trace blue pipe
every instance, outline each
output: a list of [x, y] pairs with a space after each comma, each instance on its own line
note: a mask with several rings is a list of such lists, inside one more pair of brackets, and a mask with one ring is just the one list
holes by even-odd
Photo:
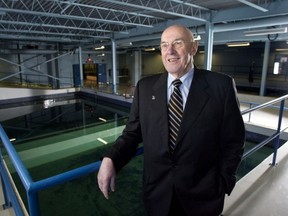
[[4, 200], [4, 203], [3, 208], [6, 209], [10, 207], [11, 207], [11, 205], [9, 197], [9, 193], [6, 191], [8, 191], [6, 187], [9, 187], [5, 185], [6, 183], [6, 181], [5, 181], [3, 176], [1, 175], [6, 175], [2, 172], [5, 171], [6, 171], [3, 166], [2, 159], [0, 162], [0, 174], [1, 174], [0, 176], [2, 188]]
[[[50, 187], [67, 182], [75, 179], [82, 176], [98, 171], [100, 167], [101, 163], [101, 161], [96, 161], [98, 162], [91, 163], [87, 165], [68, 171], [48, 178], [37, 181], [32, 183], [29, 189], [29, 192], [36, 192], [40, 190], [44, 190], [49, 188]], [[136, 153], [135, 156], [137, 156], [143, 154], [145, 148], [141, 147], [139, 148], [138, 148]]]
[[[282, 99], [279, 113], [278, 122], [277, 133], [279, 133], [281, 129], [282, 120], [283, 116], [283, 112], [284, 108], [285, 100], [283, 100]], [[279, 136], [278, 136], [275, 141], [274, 144], [274, 152], [273, 156], [272, 165], [275, 166], [276, 164], [277, 155], [279, 146]]]
[[7, 136], [2, 126], [0, 124], [0, 136], [4, 145], [5, 148], [15, 168], [26, 190], [28, 190], [29, 189], [31, 184], [33, 181], [28, 171], [24, 165], [22, 161], [16, 151], [14, 147]]
[[37, 191], [46, 189], [52, 186], [64, 183], [70, 181], [87, 174], [98, 171], [99, 167], [100, 167], [101, 161], [97, 161], [97, 162], [92, 163], [75, 169], [44, 179], [37, 181], [31, 184], [31, 186], [29, 189], [30, 192], [37, 192]]

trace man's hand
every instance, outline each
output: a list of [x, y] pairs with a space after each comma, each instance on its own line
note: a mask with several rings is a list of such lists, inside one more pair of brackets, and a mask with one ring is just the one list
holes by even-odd
[[112, 192], [116, 191], [115, 190], [115, 184], [116, 172], [114, 167], [113, 162], [110, 158], [106, 157], [102, 159], [102, 161], [98, 174], [97, 179], [98, 177], [98, 184], [99, 188], [103, 194], [106, 199], [109, 199], [109, 186]]

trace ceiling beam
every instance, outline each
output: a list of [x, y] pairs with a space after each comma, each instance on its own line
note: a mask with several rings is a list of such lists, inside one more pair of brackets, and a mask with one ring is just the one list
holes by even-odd
[[80, 20], [85, 21], [96, 22], [114, 24], [119, 25], [124, 26], [122, 25], [132, 26], [136, 26], [152, 28], [153, 26], [149, 24], [149, 25], [128, 21], [119, 21], [115, 20], [98, 18], [92, 17], [79, 16], [73, 15], [66, 15], [54, 13], [43, 12], [26, 10], [15, 9], [7, 8], [0, 7], [0, 11], [8, 13], [25, 14], [42, 17], [44, 16], [48, 17], [52, 17], [62, 19]]
[[171, 0], [171, 1], [185, 5], [195, 8], [203, 10], [210, 11], [210, 9], [194, 4], [186, 2], [188, 1], [175, 0]]
[[261, 6], [255, 4], [246, 0], [238, 0], [238, 1], [251, 7], [263, 12], [267, 12], [269, 10]]
[[[148, 11], [161, 13], [174, 16], [181, 17], [193, 20], [197, 20], [203, 22], [207, 22], [208, 20], [204, 18], [203, 17], [202, 9], [199, 7], [196, 8], [192, 7], [192, 4], [189, 6], [182, 1], [179, 3], [180, 1], [173, 0], [169, 0], [165, 1], [165, 4], [161, 4], [157, 1], [159, 0], [153, 1], [142, 1], [136, 2], [140, 4], [131, 3], [126, 0], [102, 0], [100, 1], [107, 2], [117, 4], [119, 5], [132, 7]], [[153, 7], [148, 5], [150, 4], [147, 3], [154, 3]], [[206, 9], [205, 12], [207, 13]]]

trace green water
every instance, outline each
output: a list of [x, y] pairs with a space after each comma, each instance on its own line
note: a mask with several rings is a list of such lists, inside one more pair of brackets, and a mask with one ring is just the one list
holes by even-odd
[[[273, 148], [267, 147], [263, 147], [253, 154], [245, 159], [241, 161], [241, 162], [238, 169], [236, 174], [238, 180], [249, 172], [262, 162], [268, 156], [273, 153]], [[245, 151], [247, 151], [254, 147], [255, 145], [255, 143], [246, 141], [245, 146]]]
[[[87, 216], [91, 215], [101, 215], [105, 216], [114, 215], [124, 216], [133, 215], [145, 215], [142, 200], [141, 190], [142, 178], [142, 169], [143, 157], [139, 156], [133, 159], [125, 168], [118, 173], [116, 183], [116, 192], [110, 194], [110, 199], [106, 200], [100, 192], [97, 185], [96, 173], [91, 174], [61, 185], [55, 186], [46, 190], [39, 192], [39, 198], [41, 215], [46, 216], [57, 215], [62, 216], [83, 215]], [[61, 159], [56, 161], [31, 168], [29, 172], [34, 179], [40, 179], [44, 178], [48, 175], [59, 173], [62, 171], [70, 170], [85, 164], [97, 161], [109, 147], [109, 145], [81, 154], [81, 156], [76, 155]], [[25, 191], [20, 186], [20, 194], [26, 204]], [[15, 179], [16, 185], [20, 185], [19, 180], [14, 173], [13, 178]]]

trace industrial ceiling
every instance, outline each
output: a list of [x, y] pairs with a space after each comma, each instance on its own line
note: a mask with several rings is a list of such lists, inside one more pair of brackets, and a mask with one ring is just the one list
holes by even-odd
[[[165, 0], [0, 0], [0, 49], [7, 48], [7, 44], [36, 46], [40, 44], [52, 45], [56, 47], [73, 48], [80, 46], [89, 49], [100, 44], [110, 43], [112, 38], [119, 46], [130, 45], [134, 47], [158, 45], [161, 32], [169, 25], [178, 23], [186, 26], [202, 37], [200, 44], [204, 43], [205, 33], [207, 27], [214, 31], [214, 43], [223, 43], [237, 41], [256, 41], [267, 40], [267, 35], [248, 37], [244, 35], [244, 31], [258, 29], [286, 28], [288, 24], [288, 0]], [[282, 41], [288, 40], [288, 33], [271, 35], [268, 39]]]

